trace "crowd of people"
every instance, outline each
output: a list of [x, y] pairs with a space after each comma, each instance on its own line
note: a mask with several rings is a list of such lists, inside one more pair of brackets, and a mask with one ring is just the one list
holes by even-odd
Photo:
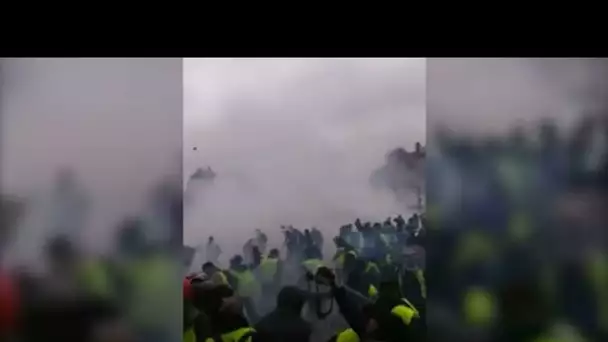
[[[223, 248], [211, 237], [196, 273], [185, 276], [176, 258], [182, 250], [182, 191], [173, 193], [162, 186], [153, 202], [162, 209], [163, 226], [172, 227], [153, 239], [148, 238], [149, 221], [141, 217], [125, 219], [116, 230], [116, 249], [102, 257], [94, 257], [68, 234], [77, 227], [68, 227], [45, 244], [43, 273], [5, 267], [0, 272], [0, 340], [23, 342], [46, 340], [71, 341], [167, 341], [181, 335], [184, 341], [226, 342], [287, 341], [481, 341], [608, 341], [608, 238], [605, 227], [607, 200], [607, 133], [605, 121], [583, 121], [571, 136], [559, 132], [555, 125], [543, 122], [534, 138], [515, 129], [510, 136], [479, 139], [442, 133], [426, 148], [426, 206], [424, 214], [367, 222], [358, 219], [335, 229], [335, 235], [326, 240], [327, 229], [283, 227], [284, 245], [275, 247], [261, 230], [245, 241], [242, 252], [223, 265], [219, 260]], [[0, 247], [9, 246], [13, 234], [5, 227], [18, 225], [18, 215], [6, 215], [3, 203]]]
[[206, 246], [208, 260], [200, 266], [200, 271], [189, 274], [184, 280], [184, 341], [193, 341], [338, 341], [342, 342], [376, 340], [381, 341], [420, 341], [424, 339], [426, 326], [424, 320], [426, 289], [424, 274], [424, 253], [425, 217], [414, 213], [407, 221], [401, 216], [387, 219], [383, 222], [363, 222], [359, 219], [340, 228], [333, 239], [335, 255], [324, 255], [324, 236], [318, 228], [302, 230], [289, 226], [283, 227], [285, 256], [278, 248], [269, 248], [266, 235], [257, 229], [254, 237], [245, 242], [242, 255], [234, 255], [224, 268], [217, 261], [222, 249], [211, 236]]
[[442, 130], [429, 146], [427, 174], [427, 214], [429, 223], [427, 267], [430, 292], [427, 319], [430, 339], [457, 341], [608, 341], [608, 267], [606, 217], [608, 125], [603, 117], [583, 119], [574, 130], [559, 129], [555, 123], [545, 120], [537, 126], [518, 129], [503, 137], [473, 138]]
[[[47, 340], [60, 341], [90, 341], [107, 342], [168, 341], [181, 334], [181, 291], [175, 281], [179, 276], [179, 265], [175, 257], [181, 246], [181, 196], [175, 196], [182, 192], [168, 191], [171, 186], [164, 183], [152, 194], [151, 201], [164, 209], [152, 218], [143, 213], [124, 218], [108, 231], [115, 232], [111, 250], [99, 254], [86, 249], [79, 238], [73, 225], [64, 223], [82, 222], [88, 216], [82, 210], [84, 206], [51, 206], [56, 215], [43, 215], [47, 227], [26, 227], [27, 215], [32, 215], [28, 201], [22, 201], [9, 226], [2, 226], [0, 278], [0, 340], [21, 342]], [[6, 257], [9, 249], [15, 253], [15, 242], [19, 236], [30, 233], [44, 234], [42, 250], [24, 254], [36, 255], [40, 252], [41, 258], [28, 258], [25, 263], [9, 263]], [[71, 194], [77, 181], [72, 173], [66, 180], [66, 173], [61, 172], [55, 194]], [[164, 234], [151, 234], [151, 220], [163, 226]], [[160, 217], [165, 219], [158, 223]]]

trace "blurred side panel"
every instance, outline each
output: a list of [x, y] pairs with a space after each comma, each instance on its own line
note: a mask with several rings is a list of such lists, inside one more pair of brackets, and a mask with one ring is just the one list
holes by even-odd
[[427, 61], [427, 112], [428, 124], [427, 213], [430, 224], [427, 260], [429, 338], [433, 341], [526, 341], [552, 340], [575, 341], [605, 341], [608, 337], [608, 262], [606, 229], [608, 140], [608, 62], [604, 59], [460, 59], [440, 58]]
[[[2, 198], [2, 269], [21, 289], [22, 328], [10, 332], [20, 340], [109, 340], [118, 339], [156, 341], [181, 340], [181, 289], [179, 279], [181, 235], [182, 59], [128, 58], [97, 59], [92, 58], [37, 59], [0, 59], [1, 72], [0, 191]], [[5, 219], [5, 211], [12, 213]]]

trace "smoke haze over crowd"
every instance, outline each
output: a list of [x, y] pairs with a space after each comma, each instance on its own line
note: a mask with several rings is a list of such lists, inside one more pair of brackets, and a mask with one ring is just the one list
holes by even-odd
[[30, 251], [39, 251], [49, 228], [44, 208], [49, 202], [49, 192], [58, 170], [64, 167], [73, 168], [91, 199], [91, 221], [82, 234], [86, 247], [95, 250], [110, 247], [113, 236], [112, 227], [126, 215], [139, 214], [146, 206], [146, 198], [153, 186], [165, 176], [181, 172], [180, 160], [182, 119], [181, 85], [182, 81], [182, 59], [126, 59], [67, 58], [63, 59], [0, 59], [2, 71], [2, 129], [1, 178], [2, 192], [27, 198], [30, 203], [31, 214], [19, 229], [8, 251], [12, 256]]
[[256, 228], [265, 229], [274, 245], [278, 243], [280, 225], [292, 224], [300, 229], [316, 226], [325, 232], [328, 239], [336, 233], [339, 226], [356, 218], [381, 219], [398, 213], [406, 214], [406, 205], [396, 203], [390, 194], [373, 191], [367, 182], [371, 172], [383, 164], [385, 153], [399, 146], [412, 150], [416, 141], [424, 143], [426, 127], [425, 94], [425, 59], [185, 59], [184, 64], [184, 178], [188, 177], [197, 167], [211, 166], [218, 176], [213, 184], [200, 191], [186, 207], [184, 238], [186, 244], [195, 245], [204, 242], [209, 235], [214, 235], [229, 253], [240, 252], [240, 247]]

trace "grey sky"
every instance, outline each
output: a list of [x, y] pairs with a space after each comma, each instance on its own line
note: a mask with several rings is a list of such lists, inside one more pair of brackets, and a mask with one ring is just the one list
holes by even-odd
[[1, 183], [3, 191], [19, 194], [39, 193], [48, 187], [58, 167], [68, 165], [76, 170], [89, 189], [94, 203], [93, 222], [84, 235], [90, 245], [107, 244], [113, 223], [126, 213], [136, 213], [143, 208], [145, 192], [164, 175], [179, 169], [182, 121], [182, 82], [181, 59], [72, 59], [2, 59], [2, 124]]
[[[401, 211], [389, 195], [372, 192], [366, 182], [372, 170], [382, 164], [385, 153], [398, 145], [412, 149], [415, 141], [425, 141], [425, 59], [203, 59], [184, 61], [184, 173], [188, 176], [196, 167], [210, 165], [220, 176], [204, 197], [193, 203], [186, 216], [185, 241], [190, 244], [201, 242], [210, 234], [215, 234], [220, 241], [236, 249], [256, 227], [278, 232], [279, 224], [292, 224], [305, 228], [316, 225], [333, 233], [342, 224], [357, 217], [381, 218]], [[199, 147], [197, 152], [192, 151], [193, 146]]]

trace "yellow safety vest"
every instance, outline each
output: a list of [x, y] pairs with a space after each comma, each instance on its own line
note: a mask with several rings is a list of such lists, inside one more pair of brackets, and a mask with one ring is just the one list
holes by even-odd
[[184, 332], [183, 338], [183, 342], [196, 342], [196, 335], [193, 328], [190, 328]]
[[464, 299], [464, 317], [468, 324], [479, 326], [486, 326], [492, 323], [496, 315], [496, 306], [494, 296], [483, 288], [473, 287], [466, 292]]
[[336, 262], [336, 266], [343, 269], [346, 259], [347, 254], [348, 255], [352, 255], [355, 259], [357, 256], [356, 252], [351, 250], [347, 252], [343, 250], [337, 252], [335, 257], [333, 258]]
[[[145, 260], [141, 260], [134, 265], [130, 270], [133, 282], [133, 296], [130, 303], [129, 308], [130, 317], [141, 326], [150, 327], [163, 326], [168, 324], [168, 320], [174, 317], [180, 312], [181, 303], [176, 303], [175, 300], [179, 295], [175, 292], [175, 297], [171, 296], [175, 291], [175, 284], [168, 275], [174, 274], [178, 274], [173, 262], [166, 257], [160, 256], [155, 256]], [[163, 310], [150, 310], [150, 305], [163, 308]]]
[[317, 271], [319, 268], [324, 266], [324, 264], [322, 260], [316, 259], [307, 259], [309, 260], [305, 260], [302, 264], [304, 268], [312, 274], [315, 275]]
[[378, 295], [378, 291], [376, 287], [374, 285], [370, 284], [368, 288], [368, 296], [371, 297], [376, 297]]
[[[248, 334], [255, 333], [255, 329], [248, 327], [243, 327], [228, 333], [222, 334], [220, 337], [222, 342], [252, 342], [252, 336], [246, 337], [244, 336]], [[205, 342], [217, 342], [212, 338], [207, 338]]]
[[229, 285], [229, 282], [227, 277], [224, 272], [225, 271], [218, 271], [217, 274], [218, 278], [219, 278], [221, 283], [225, 285]]
[[411, 302], [404, 298], [401, 299], [405, 304], [395, 306], [391, 311], [392, 314], [401, 318], [405, 325], [410, 325], [414, 318], [420, 318], [419, 312]]
[[[256, 331], [250, 327], [244, 327], [228, 333], [220, 335], [222, 342], [249, 342], [253, 339], [250, 336], [241, 340], [246, 334], [251, 333]], [[183, 342], [196, 342], [196, 335], [193, 328], [191, 328], [184, 332]], [[217, 342], [212, 338], [210, 337], [205, 340], [208, 342]]]
[[274, 258], [265, 258], [261, 263], [259, 267], [261, 281], [264, 283], [271, 283], [273, 282], [278, 269], [278, 259]]
[[113, 293], [111, 281], [108, 273], [103, 264], [97, 261], [85, 261], [82, 266], [80, 276], [84, 286], [88, 291], [94, 295], [106, 298], [111, 297]]
[[259, 292], [259, 285], [256, 280], [253, 274], [250, 270], [241, 271], [241, 272], [230, 270], [230, 273], [234, 275], [237, 278], [238, 282], [237, 294], [242, 297], [249, 298], [256, 296]]
[[348, 329], [344, 331], [337, 335], [336, 342], [360, 342], [360, 339], [358, 335], [355, 331], [351, 329]]
[[374, 272], [380, 272], [379, 268], [376, 264], [372, 262], [368, 262], [366, 266], [365, 273]]

